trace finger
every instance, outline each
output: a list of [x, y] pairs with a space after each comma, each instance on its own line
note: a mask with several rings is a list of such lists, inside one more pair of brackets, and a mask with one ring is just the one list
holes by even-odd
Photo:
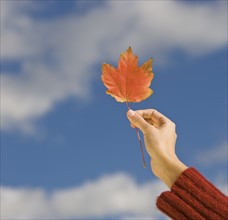
[[131, 122], [130, 125], [132, 128], [136, 128]]
[[130, 110], [127, 112], [127, 116], [130, 121], [134, 126], [138, 128], [145, 134], [148, 130], [150, 126], [150, 124], [145, 121], [139, 114], [132, 110]]
[[151, 119], [144, 119], [146, 122], [157, 128], [161, 127], [159, 126], [161, 125], [157, 122]]
[[156, 126], [161, 126], [165, 124], [170, 121], [168, 118], [156, 110], [154, 109], [146, 109], [144, 110], [137, 110], [136, 112], [140, 115], [145, 119], [147, 120], [149, 119], [153, 121], [151, 122], [158, 125]]

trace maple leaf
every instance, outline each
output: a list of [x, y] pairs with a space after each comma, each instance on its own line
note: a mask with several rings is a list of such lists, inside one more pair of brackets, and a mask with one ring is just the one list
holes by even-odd
[[[121, 53], [118, 64], [118, 69], [109, 64], [102, 64], [102, 73], [101, 78], [104, 84], [108, 90], [105, 92], [115, 98], [119, 102], [126, 102], [129, 110], [130, 108], [128, 102], [139, 102], [149, 97], [153, 92], [149, 87], [154, 76], [152, 72], [152, 58], [150, 59], [139, 67], [138, 66], [138, 57], [133, 54], [131, 47], [129, 47], [125, 52]], [[140, 146], [144, 168], [146, 167], [142, 145], [138, 129], [137, 127], [135, 128]]]
[[104, 84], [108, 89], [106, 93], [112, 96], [119, 102], [139, 102], [149, 97], [153, 92], [149, 87], [153, 78], [154, 74], [152, 72], [152, 58], [150, 59], [139, 67], [138, 66], [138, 57], [133, 54], [131, 47], [129, 47], [125, 52], [121, 53], [120, 58], [118, 64], [118, 69], [109, 64], [102, 64], [102, 74], [101, 78]]

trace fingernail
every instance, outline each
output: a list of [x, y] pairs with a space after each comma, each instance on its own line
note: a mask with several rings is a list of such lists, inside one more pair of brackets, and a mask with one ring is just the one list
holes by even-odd
[[129, 117], [133, 117], [135, 114], [136, 113], [132, 110], [129, 110], [127, 114]]

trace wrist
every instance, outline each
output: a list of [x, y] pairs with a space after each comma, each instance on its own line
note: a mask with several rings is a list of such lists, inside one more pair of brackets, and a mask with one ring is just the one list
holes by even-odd
[[171, 189], [172, 186], [184, 170], [186, 170], [188, 167], [184, 164], [177, 158], [173, 158], [175, 159], [170, 159], [166, 160], [166, 162], [162, 172], [163, 174], [160, 179]]

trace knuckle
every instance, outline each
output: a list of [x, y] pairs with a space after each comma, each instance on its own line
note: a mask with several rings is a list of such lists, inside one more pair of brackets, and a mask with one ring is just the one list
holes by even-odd
[[151, 117], [153, 117], [153, 115], [157, 113], [157, 110], [153, 109], [151, 109]]
[[176, 124], [175, 123], [171, 121], [170, 123], [171, 127], [175, 130], [176, 128]]

